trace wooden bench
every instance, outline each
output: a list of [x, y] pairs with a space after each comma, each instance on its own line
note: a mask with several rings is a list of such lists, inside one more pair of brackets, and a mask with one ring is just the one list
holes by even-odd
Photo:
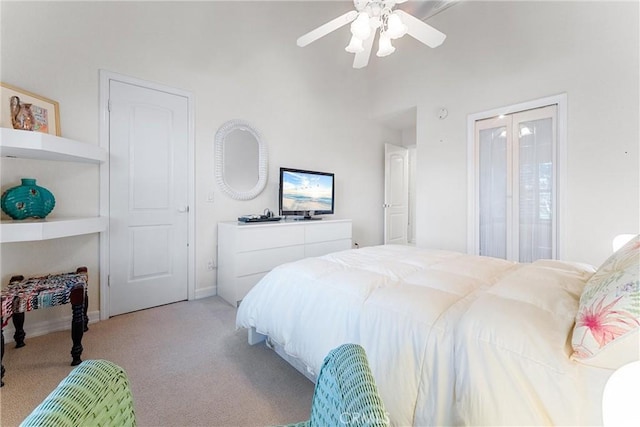
[[[14, 338], [17, 348], [25, 346], [24, 316], [27, 311], [67, 304], [71, 303], [72, 309], [71, 336], [73, 345], [71, 351], [72, 358], [71, 367], [80, 364], [83, 348], [81, 344], [83, 333], [88, 330], [88, 318], [87, 314], [88, 304], [88, 272], [86, 267], [80, 267], [74, 272], [70, 273], [54, 274], [26, 279], [20, 275], [11, 277], [8, 287], [1, 292], [2, 324], [0, 335], [2, 339], [0, 361], [2, 360], [4, 353], [4, 336], [3, 331], [10, 318], [15, 328]], [[0, 362], [1, 368], [0, 386], [4, 385], [1, 380], [4, 376], [5, 368]]]

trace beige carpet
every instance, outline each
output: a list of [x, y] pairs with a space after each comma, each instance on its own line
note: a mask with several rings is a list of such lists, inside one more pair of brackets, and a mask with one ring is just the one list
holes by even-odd
[[[108, 320], [92, 324], [83, 339], [83, 359], [107, 359], [121, 366], [127, 371], [132, 385], [137, 419], [140, 426], [262, 426], [308, 420], [314, 385], [262, 344], [254, 346], [247, 345], [246, 330], [235, 330], [235, 309], [216, 296], [195, 301], [183, 302], [114, 317]], [[51, 391], [69, 372], [71, 339], [68, 331], [30, 338], [27, 331], [26, 347], [15, 349], [13, 343], [6, 343], [4, 357], [5, 383], [0, 392], [0, 426], [17, 426]]]

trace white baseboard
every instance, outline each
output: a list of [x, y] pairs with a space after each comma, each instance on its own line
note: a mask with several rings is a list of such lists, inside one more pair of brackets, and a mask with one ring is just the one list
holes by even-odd
[[196, 289], [195, 295], [195, 299], [199, 299], [217, 295], [217, 286], [212, 286], [210, 287]]
[[[54, 332], [67, 330], [71, 331], [71, 326], [72, 316], [70, 315], [53, 319], [27, 324], [26, 321], [30, 313], [25, 313], [25, 325], [26, 341], [30, 337], [34, 337], [44, 335]], [[11, 319], [6, 327], [2, 329], [6, 343], [10, 343], [14, 342], [13, 336], [15, 332]], [[100, 312], [98, 311], [87, 312], [89, 319], [89, 324], [100, 321]]]

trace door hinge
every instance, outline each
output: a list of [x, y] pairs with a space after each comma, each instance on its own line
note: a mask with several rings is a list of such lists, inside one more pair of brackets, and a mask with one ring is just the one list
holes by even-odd
[[110, 287], [110, 275], [108, 275], [107, 278], [107, 286]]
[[107, 108], [110, 113], [111, 111], [111, 100], [109, 99], [107, 103]]

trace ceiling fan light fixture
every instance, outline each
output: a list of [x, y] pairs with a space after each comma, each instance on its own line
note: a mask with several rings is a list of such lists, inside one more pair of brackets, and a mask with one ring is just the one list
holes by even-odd
[[345, 47], [345, 51], [351, 53], [357, 53], [362, 52], [364, 51], [363, 40], [360, 39], [355, 36], [352, 36], [349, 45]]
[[382, 57], [387, 56], [391, 54], [395, 51], [395, 47], [393, 47], [391, 43], [391, 39], [386, 32], [381, 32], [379, 39], [379, 46], [378, 50], [376, 54], [378, 57]]
[[397, 39], [402, 37], [406, 34], [408, 30], [408, 26], [403, 23], [399, 15], [394, 12], [388, 16], [387, 24], [387, 28], [386, 32], [391, 39]]
[[380, 57], [388, 56], [396, 50], [391, 41], [402, 37], [406, 34], [432, 48], [438, 47], [444, 42], [446, 35], [417, 18], [401, 9], [393, 10], [396, 5], [402, 3], [407, 0], [353, 0], [355, 10], [351, 10], [335, 18], [299, 37], [296, 42], [299, 47], [303, 47], [349, 24], [352, 37], [345, 49], [348, 53], [354, 53], [353, 68], [360, 69], [368, 65], [376, 35], [379, 31], [379, 43], [376, 55]]
[[370, 36], [371, 32], [371, 28], [369, 20], [369, 15], [365, 12], [360, 12], [357, 17], [352, 23], [350, 28], [351, 28], [351, 34], [361, 40], [366, 40]]
[[374, 17], [370, 17], [370, 24], [371, 28], [376, 29], [377, 29], [382, 26], [382, 20], [380, 16], [372, 16]]

